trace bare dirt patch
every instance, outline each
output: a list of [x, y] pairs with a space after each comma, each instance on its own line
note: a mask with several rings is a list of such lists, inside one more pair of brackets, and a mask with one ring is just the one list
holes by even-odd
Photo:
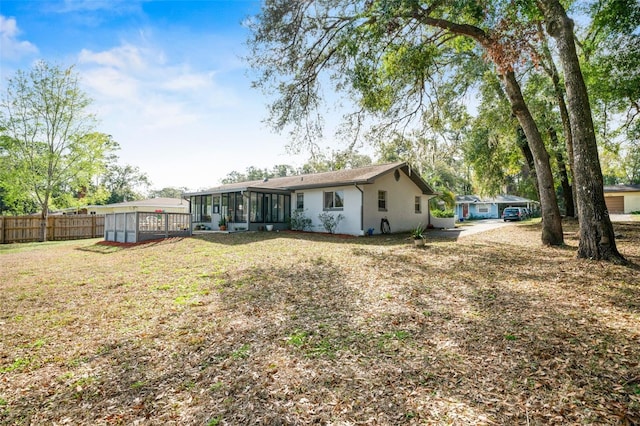
[[[637, 424], [640, 420], [640, 268], [576, 259], [575, 223], [566, 223], [567, 248], [542, 248], [539, 226], [522, 224], [466, 237], [456, 242], [431, 238], [424, 249], [416, 249], [405, 234], [352, 239], [297, 233], [259, 233], [215, 234], [125, 247], [100, 244], [95, 240], [0, 251], [0, 424], [603, 424]], [[640, 226], [636, 223], [616, 223], [619, 249], [634, 265], [640, 264]]]

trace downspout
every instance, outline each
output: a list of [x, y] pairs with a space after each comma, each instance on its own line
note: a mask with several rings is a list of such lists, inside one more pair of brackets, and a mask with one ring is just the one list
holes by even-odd
[[362, 189], [357, 185], [359, 184], [354, 184], [355, 188], [356, 188], [360, 191], [361, 195], [360, 222], [361, 234], [364, 235], [364, 224], [363, 226], [364, 218], [364, 193]]

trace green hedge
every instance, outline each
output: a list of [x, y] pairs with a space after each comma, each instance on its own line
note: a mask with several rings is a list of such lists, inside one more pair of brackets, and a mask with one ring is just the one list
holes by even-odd
[[431, 215], [434, 217], [439, 218], [453, 218], [454, 216], [454, 211], [452, 210], [442, 210], [436, 209], [431, 211]]

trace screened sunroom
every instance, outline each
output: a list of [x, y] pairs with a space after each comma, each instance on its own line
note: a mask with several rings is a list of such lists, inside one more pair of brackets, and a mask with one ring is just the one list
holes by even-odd
[[193, 230], [226, 230], [231, 231], [277, 229], [287, 229], [290, 218], [291, 204], [291, 195], [289, 191], [267, 190], [252, 188], [245, 188], [235, 191], [186, 194], [190, 200]]

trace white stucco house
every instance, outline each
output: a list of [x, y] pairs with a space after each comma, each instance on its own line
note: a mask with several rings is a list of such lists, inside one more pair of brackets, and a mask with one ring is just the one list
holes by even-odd
[[269, 229], [280, 230], [289, 229], [292, 212], [298, 211], [311, 221], [311, 231], [326, 232], [318, 216], [324, 212], [335, 215], [342, 215], [343, 219], [335, 231], [342, 234], [363, 235], [368, 232], [380, 233], [382, 219], [387, 219], [392, 233], [408, 231], [420, 224], [427, 226], [429, 222], [428, 200], [438, 194], [405, 162], [389, 163], [358, 168], [229, 184], [202, 191], [183, 194], [190, 202], [193, 226], [203, 225], [208, 229], [219, 230], [219, 222], [223, 217], [229, 230], [258, 230]]

